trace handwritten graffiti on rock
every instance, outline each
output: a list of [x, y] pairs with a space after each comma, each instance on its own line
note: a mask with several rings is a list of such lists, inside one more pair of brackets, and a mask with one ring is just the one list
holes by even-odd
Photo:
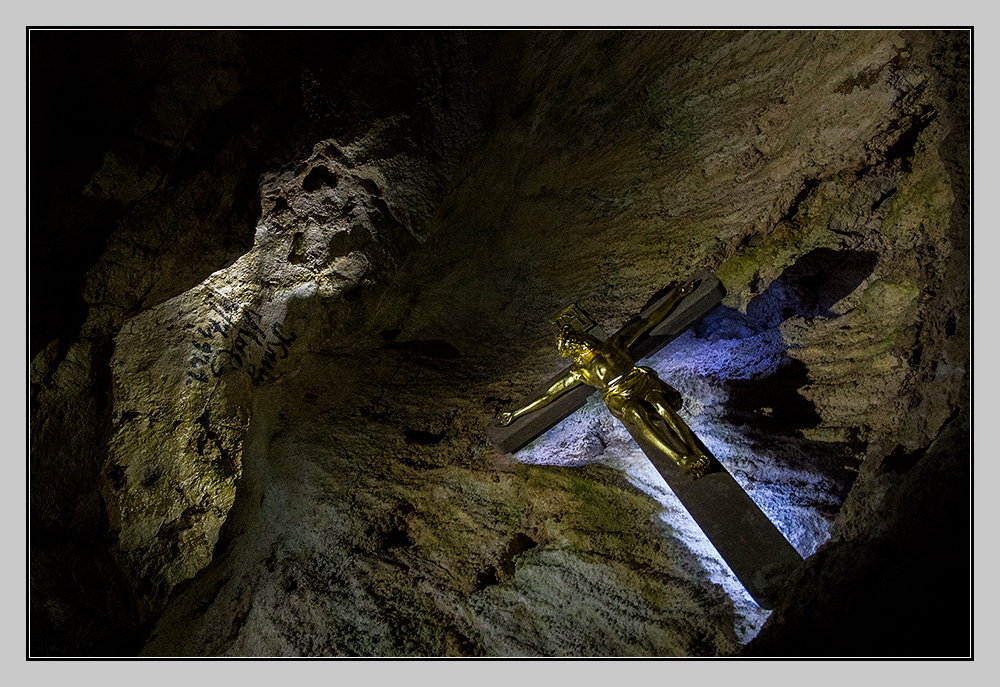
[[295, 333], [288, 337], [283, 336], [280, 323], [275, 322], [265, 331], [262, 315], [254, 309], [215, 296], [208, 302], [213, 313], [208, 319], [207, 324], [196, 328], [197, 337], [192, 342], [194, 349], [191, 359], [186, 384], [190, 385], [196, 382], [208, 382], [213, 378], [220, 377], [226, 365], [246, 371], [256, 384], [270, 376], [277, 361], [289, 357], [289, 347], [296, 338]]

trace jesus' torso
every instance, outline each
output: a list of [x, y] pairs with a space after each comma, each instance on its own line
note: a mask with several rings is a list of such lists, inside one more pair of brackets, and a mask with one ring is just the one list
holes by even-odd
[[572, 369], [574, 376], [585, 384], [601, 389], [605, 389], [615, 380], [631, 371], [634, 367], [634, 363], [627, 351], [615, 335], [590, 352], [576, 359]]

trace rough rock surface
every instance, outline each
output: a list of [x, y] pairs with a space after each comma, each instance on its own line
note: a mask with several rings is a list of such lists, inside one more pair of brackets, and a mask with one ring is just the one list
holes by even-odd
[[[961, 32], [756, 32], [250, 33], [121, 33], [107, 45], [79, 36], [62, 49], [82, 62], [64, 75], [65, 94], [104, 93], [81, 116], [84, 122], [117, 122], [73, 148], [69, 168], [32, 178], [31, 643], [35, 655], [687, 656], [752, 655], [961, 655], [968, 652], [968, 586], [952, 587], [940, 616], [951, 632], [932, 641], [915, 629], [937, 560], [969, 560], [968, 36]], [[611, 331], [670, 283], [703, 266], [716, 272], [729, 290], [723, 306], [647, 362], [684, 394], [684, 417], [807, 561], [771, 614], [755, 605], [621, 427], [599, 403], [591, 403], [525, 450], [507, 457], [489, 445], [483, 430], [496, 414], [561, 366], [547, 316], [575, 299]], [[131, 89], [116, 92], [86, 68], [108, 64]], [[52, 153], [58, 141], [33, 141], [32, 157]]]

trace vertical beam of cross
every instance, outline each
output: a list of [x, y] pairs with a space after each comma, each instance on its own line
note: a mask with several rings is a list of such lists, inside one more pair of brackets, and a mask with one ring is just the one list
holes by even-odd
[[[626, 424], [634, 439], [753, 598], [763, 608], [773, 608], [785, 582], [792, 571], [802, 564], [801, 557], [716, 458], [698, 441], [710, 463], [708, 473], [696, 479], [684, 474], [672, 460], [649, 445]], [[697, 285], [694, 291], [682, 299], [668, 316], [629, 348], [632, 359], [636, 362], [658, 351], [719, 305], [725, 295], [725, 288], [711, 272], [701, 271], [689, 277]], [[491, 440], [503, 453], [514, 453], [583, 406], [596, 388], [582, 385], [568, 391], [548, 406], [521, 416], [506, 426], [493, 425], [486, 429]], [[564, 371], [538, 387], [514, 408], [543, 393]], [[645, 317], [667, 299], [668, 294], [644, 310], [639, 317]], [[601, 340], [607, 340], [607, 334], [597, 325], [588, 332]]]

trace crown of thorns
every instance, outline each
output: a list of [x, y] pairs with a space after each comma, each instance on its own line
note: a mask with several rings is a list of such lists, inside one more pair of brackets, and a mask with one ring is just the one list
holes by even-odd
[[596, 342], [595, 338], [583, 332], [571, 331], [562, 330], [558, 338], [558, 345], [559, 349], [577, 347], [592, 348]]

